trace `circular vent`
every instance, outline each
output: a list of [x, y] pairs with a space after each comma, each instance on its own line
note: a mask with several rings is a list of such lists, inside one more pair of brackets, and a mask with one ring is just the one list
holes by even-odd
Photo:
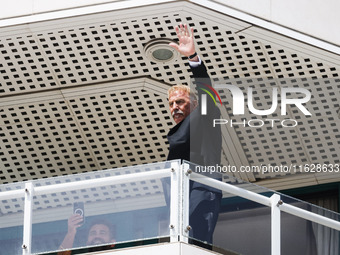
[[173, 47], [169, 46], [169, 43], [174, 42], [173, 40], [165, 38], [157, 38], [159, 39], [154, 39], [145, 44], [144, 51], [146, 55], [146, 56], [151, 62], [162, 63], [170, 63], [176, 61], [179, 56], [179, 54]]

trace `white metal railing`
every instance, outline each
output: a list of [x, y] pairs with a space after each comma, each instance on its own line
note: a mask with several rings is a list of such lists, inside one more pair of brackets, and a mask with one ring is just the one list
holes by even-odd
[[340, 222], [331, 219], [285, 203], [281, 199], [279, 194], [273, 194], [270, 198], [229, 184], [214, 179], [208, 178], [202, 178], [202, 175], [189, 171], [190, 179], [196, 182], [198, 182], [232, 194], [264, 205], [270, 207], [271, 207], [271, 255], [281, 255], [281, 221], [280, 212], [282, 211], [296, 216], [322, 225], [336, 230], [340, 231]]
[[[202, 175], [195, 173], [191, 173], [189, 178], [195, 181], [230, 193], [247, 199], [270, 207], [273, 206], [273, 200], [265, 196], [246, 190], [237, 187], [230, 184], [219, 181], [209, 178], [202, 178]], [[340, 222], [333, 220], [328, 218], [288, 204], [284, 203], [280, 199], [275, 205], [282, 211], [296, 216], [304, 219], [309, 220], [333, 229], [340, 231]], [[275, 194], [276, 195], [280, 197], [279, 195]]]
[[95, 179], [35, 187], [33, 186], [32, 182], [26, 182], [24, 189], [0, 192], [0, 200], [19, 198], [25, 197], [24, 210], [23, 237], [23, 255], [31, 255], [32, 230], [33, 197], [36, 195], [43, 195], [58, 192], [62, 192], [86, 188], [98, 187], [106, 185], [112, 185], [121, 184], [134, 181], [142, 181], [166, 177], [170, 177], [171, 181], [170, 208], [170, 223], [169, 227], [170, 241], [175, 242], [179, 241], [188, 242], [189, 220], [189, 181], [192, 180], [252, 201], [267, 206], [271, 208], [271, 255], [280, 255], [281, 246], [280, 242], [281, 222], [280, 212], [282, 211], [287, 213], [325, 226], [340, 231], [340, 222], [282, 202], [280, 195], [275, 194], [270, 197], [258, 194], [224, 182], [203, 176], [190, 170], [189, 164], [184, 164], [180, 165], [178, 161], [173, 161], [170, 168], [123, 175], [106, 177]]

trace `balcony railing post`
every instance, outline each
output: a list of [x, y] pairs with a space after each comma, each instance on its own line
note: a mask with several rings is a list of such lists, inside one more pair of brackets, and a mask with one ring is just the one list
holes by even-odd
[[170, 226], [169, 224], [170, 232], [170, 242], [178, 242], [178, 239], [180, 231], [180, 193], [179, 195], [180, 189], [180, 164], [177, 162], [173, 162], [171, 165], [171, 170], [170, 183], [171, 181], [170, 190]]
[[189, 224], [189, 184], [190, 178], [189, 180], [189, 175], [191, 171], [190, 169], [190, 165], [186, 163], [183, 163], [181, 167], [181, 195], [182, 201], [180, 210], [180, 218], [181, 226], [180, 237], [180, 241], [187, 243], [188, 243], [188, 240], [189, 232], [191, 228]]
[[26, 183], [25, 186], [25, 193], [24, 212], [23, 233], [23, 243], [22, 245], [23, 255], [29, 255], [31, 254], [32, 234], [32, 218], [33, 204], [34, 188], [32, 183]]
[[271, 203], [271, 254], [274, 255], [280, 255], [281, 253], [281, 218], [279, 204], [280, 206], [280, 195], [276, 194], [274, 194], [270, 197]]

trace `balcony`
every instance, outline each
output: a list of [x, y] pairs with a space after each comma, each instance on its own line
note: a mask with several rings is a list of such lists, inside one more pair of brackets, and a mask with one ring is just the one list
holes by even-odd
[[[251, 254], [270, 254], [274, 255], [285, 254], [339, 254], [339, 241], [340, 219], [339, 214], [261, 187], [232, 178], [222, 173], [207, 171], [200, 167], [189, 162], [170, 161], [59, 177], [42, 179], [34, 181], [15, 183], [0, 186], [0, 254], [13, 255], [26, 254], [72, 254], [64, 252], [71, 249], [73, 254], [82, 254], [104, 250], [104, 254]], [[200, 183], [222, 191], [223, 195], [220, 212], [216, 226], [212, 243], [207, 243], [201, 240], [193, 240], [189, 212], [190, 199], [189, 192], [190, 181]], [[71, 247], [62, 247], [68, 230], [68, 219], [76, 210], [75, 206], [84, 212], [84, 221], [77, 231]], [[95, 224], [101, 224], [107, 222], [112, 232], [110, 240], [105, 243], [89, 242], [89, 229]]]

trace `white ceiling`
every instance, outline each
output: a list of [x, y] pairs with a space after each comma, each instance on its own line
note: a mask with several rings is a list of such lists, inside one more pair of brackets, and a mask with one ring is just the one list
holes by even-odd
[[[166, 160], [167, 152], [166, 134], [173, 125], [167, 106], [166, 91], [169, 86], [180, 83], [190, 84], [190, 74], [187, 60], [183, 58], [169, 64], [152, 63], [146, 58], [143, 48], [148, 41], [157, 38], [177, 38], [173, 28], [180, 23], [186, 23], [195, 28], [197, 48], [214, 80], [230, 79], [242, 89], [253, 86], [256, 93], [255, 104], [259, 107], [269, 108], [271, 101], [270, 92], [272, 87], [282, 88], [284, 79], [289, 84], [295, 79], [312, 93], [312, 99], [306, 106], [312, 113], [312, 117], [306, 117], [295, 108], [289, 108], [289, 118], [298, 120], [299, 124], [296, 128], [233, 128], [223, 127], [223, 163], [239, 166], [269, 164], [275, 165], [308, 164], [339, 164], [340, 147], [339, 114], [340, 103], [339, 56], [217, 12], [185, 1], [179, 1], [174, 3], [168, 3], [15, 26], [0, 28], [0, 140], [0, 182], [5, 183], [162, 161]], [[276, 189], [280, 189], [340, 181], [340, 174], [234, 173], [237, 177]], [[238, 117], [231, 115], [231, 95], [224, 91], [220, 91], [224, 105], [223, 115], [241, 121]], [[274, 79], [278, 82], [272, 85], [267, 79]], [[245, 115], [249, 119], [255, 116]]]

